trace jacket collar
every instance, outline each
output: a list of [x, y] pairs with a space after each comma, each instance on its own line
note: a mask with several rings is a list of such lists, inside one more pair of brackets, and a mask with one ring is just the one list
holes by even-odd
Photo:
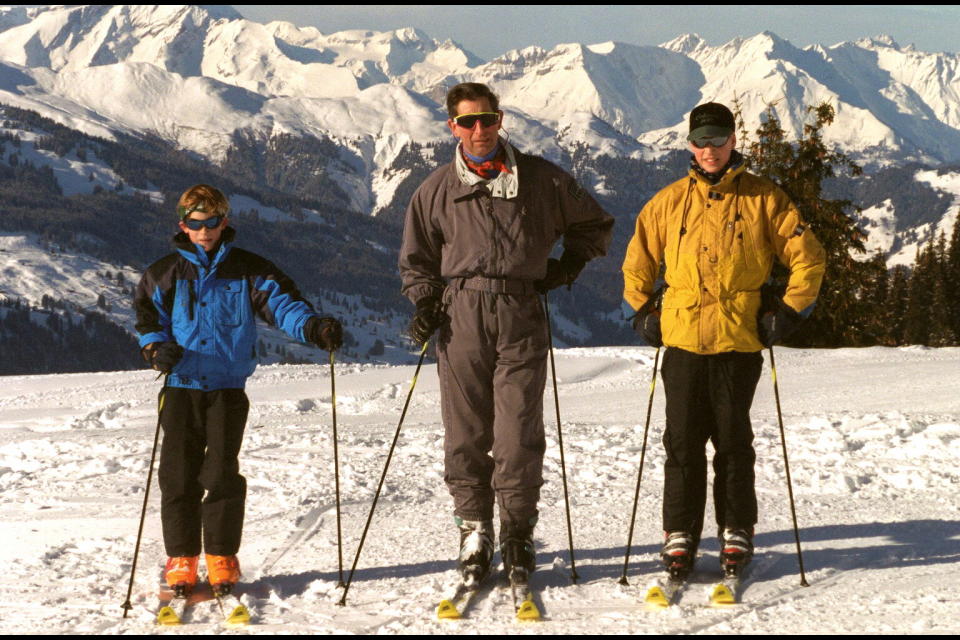
[[179, 253], [190, 262], [198, 266], [212, 268], [221, 264], [231, 249], [236, 235], [236, 229], [228, 226], [222, 233], [220, 244], [215, 253], [212, 260], [208, 259], [206, 251], [199, 245], [190, 242], [189, 238], [183, 231], [179, 232], [173, 237], [172, 242]]
[[470, 171], [462, 157], [461, 148], [462, 142], [456, 147], [453, 171], [457, 180], [466, 193], [473, 192], [480, 185], [485, 186], [493, 197], [509, 199], [517, 196], [519, 184], [518, 166], [515, 149], [505, 140], [501, 137], [500, 142], [505, 151], [505, 163], [509, 171], [500, 173], [496, 178], [486, 180]]
[[689, 170], [689, 174], [690, 178], [702, 183], [708, 187], [717, 190], [724, 190], [731, 187], [735, 181], [746, 169], [746, 164], [742, 155], [738, 151], [734, 150], [729, 164], [718, 177], [706, 173], [696, 164], [695, 160], [691, 160], [691, 166]]

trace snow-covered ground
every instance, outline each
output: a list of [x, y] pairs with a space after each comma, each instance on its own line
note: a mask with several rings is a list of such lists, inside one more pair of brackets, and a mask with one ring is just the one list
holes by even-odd
[[[809, 589], [800, 587], [769, 369], [761, 381], [754, 406], [761, 516], [757, 534], [758, 554], [740, 606], [722, 611], [704, 607], [706, 586], [719, 577], [716, 542], [708, 525], [694, 582], [677, 607], [664, 612], [645, 612], [637, 597], [655, 573], [660, 531], [663, 411], [662, 386], [657, 386], [628, 587], [619, 586], [654, 352], [649, 347], [559, 350], [557, 358], [579, 584], [571, 585], [552, 397], [547, 404], [548, 453], [538, 538], [539, 568], [533, 579], [545, 620], [539, 623], [513, 623], [509, 593], [496, 586], [462, 622], [435, 622], [434, 607], [452, 582], [456, 533], [442, 476], [442, 436], [436, 368], [423, 368], [345, 608], [338, 605], [329, 367], [261, 367], [247, 388], [253, 403], [240, 465], [249, 482], [245, 535], [240, 557], [255, 622], [248, 632], [289, 633], [945, 633], [960, 628], [960, 349], [778, 350], [778, 373]], [[157, 380], [146, 372], [7, 377], [0, 385], [0, 633], [157, 633], [153, 614], [163, 558], [156, 486], [151, 493], [130, 618], [121, 618], [156, 419]], [[412, 366], [350, 365], [337, 368], [345, 565], [349, 568], [413, 372]], [[220, 632], [210, 602], [197, 605], [195, 622], [171, 633]]]

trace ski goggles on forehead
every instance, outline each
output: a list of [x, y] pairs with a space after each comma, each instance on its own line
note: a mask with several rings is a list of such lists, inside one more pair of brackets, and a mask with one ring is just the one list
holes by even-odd
[[185, 218], [183, 221], [186, 226], [191, 230], [197, 231], [204, 227], [211, 230], [220, 226], [224, 218], [221, 214], [210, 218], [204, 219], [202, 220], [190, 218]]
[[500, 114], [495, 112], [479, 112], [459, 115], [453, 118], [454, 122], [459, 126], [469, 129], [473, 129], [478, 120], [484, 128], [490, 127], [498, 123], [500, 119]]
[[721, 147], [726, 144], [730, 137], [729, 135], [725, 136], [717, 136], [703, 137], [691, 140], [691, 144], [697, 148], [702, 149], [709, 146], [716, 147]]

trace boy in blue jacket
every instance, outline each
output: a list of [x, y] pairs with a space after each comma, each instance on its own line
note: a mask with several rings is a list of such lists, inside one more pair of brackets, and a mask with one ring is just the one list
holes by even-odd
[[342, 326], [332, 317], [319, 317], [299, 293], [293, 281], [266, 259], [234, 246], [235, 230], [229, 226], [227, 198], [213, 186], [198, 184], [183, 193], [177, 207], [180, 232], [172, 239], [177, 251], [149, 266], [136, 289], [134, 302], [142, 356], [155, 369], [167, 375], [160, 418], [164, 434], [158, 474], [164, 542], [168, 558], [165, 574], [168, 585], [189, 591], [196, 583], [200, 549], [205, 551], [209, 584], [221, 590], [235, 584], [241, 575], [237, 558], [243, 524], [246, 483], [239, 471], [238, 457], [249, 406], [243, 387], [256, 366], [256, 315], [294, 338], [333, 352], [342, 345]]

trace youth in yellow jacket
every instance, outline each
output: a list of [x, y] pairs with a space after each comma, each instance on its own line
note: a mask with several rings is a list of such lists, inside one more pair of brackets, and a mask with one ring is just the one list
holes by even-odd
[[[653, 295], [662, 262], [666, 267], [661, 322], [664, 345], [702, 354], [761, 351], [764, 346], [758, 337], [757, 318], [761, 300], [760, 289], [769, 278], [775, 257], [791, 270], [783, 302], [801, 315], [810, 310], [817, 296], [825, 268], [824, 250], [785, 193], [770, 180], [747, 173], [742, 163], [727, 169], [715, 184], [696, 168], [690, 168], [689, 175], [661, 190], [641, 211], [623, 264], [625, 300], [635, 312], [643, 308]], [[731, 152], [736, 139], [730, 135]]]
[[[693, 156], [688, 176], [662, 189], [641, 211], [623, 265], [625, 302], [632, 311], [633, 327], [655, 346], [666, 345], [662, 372], [667, 403], [664, 515], [665, 542], [662, 557], [668, 569], [680, 576], [691, 570], [700, 538], [706, 497], [706, 441], [714, 444], [714, 498], [721, 545], [721, 563], [738, 571], [752, 558], [752, 540], [757, 514], [753, 469], [755, 458], [749, 412], [762, 364], [761, 350], [781, 338], [813, 309], [825, 268], [824, 250], [785, 193], [770, 180], [747, 173], [736, 147], [733, 113], [719, 103], [705, 103], [691, 111], [689, 140]], [[760, 318], [761, 288], [770, 276], [774, 259], [778, 259], [791, 271], [784, 299]], [[654, 303], [662, 266], [665, 285], [659, 311]]]

